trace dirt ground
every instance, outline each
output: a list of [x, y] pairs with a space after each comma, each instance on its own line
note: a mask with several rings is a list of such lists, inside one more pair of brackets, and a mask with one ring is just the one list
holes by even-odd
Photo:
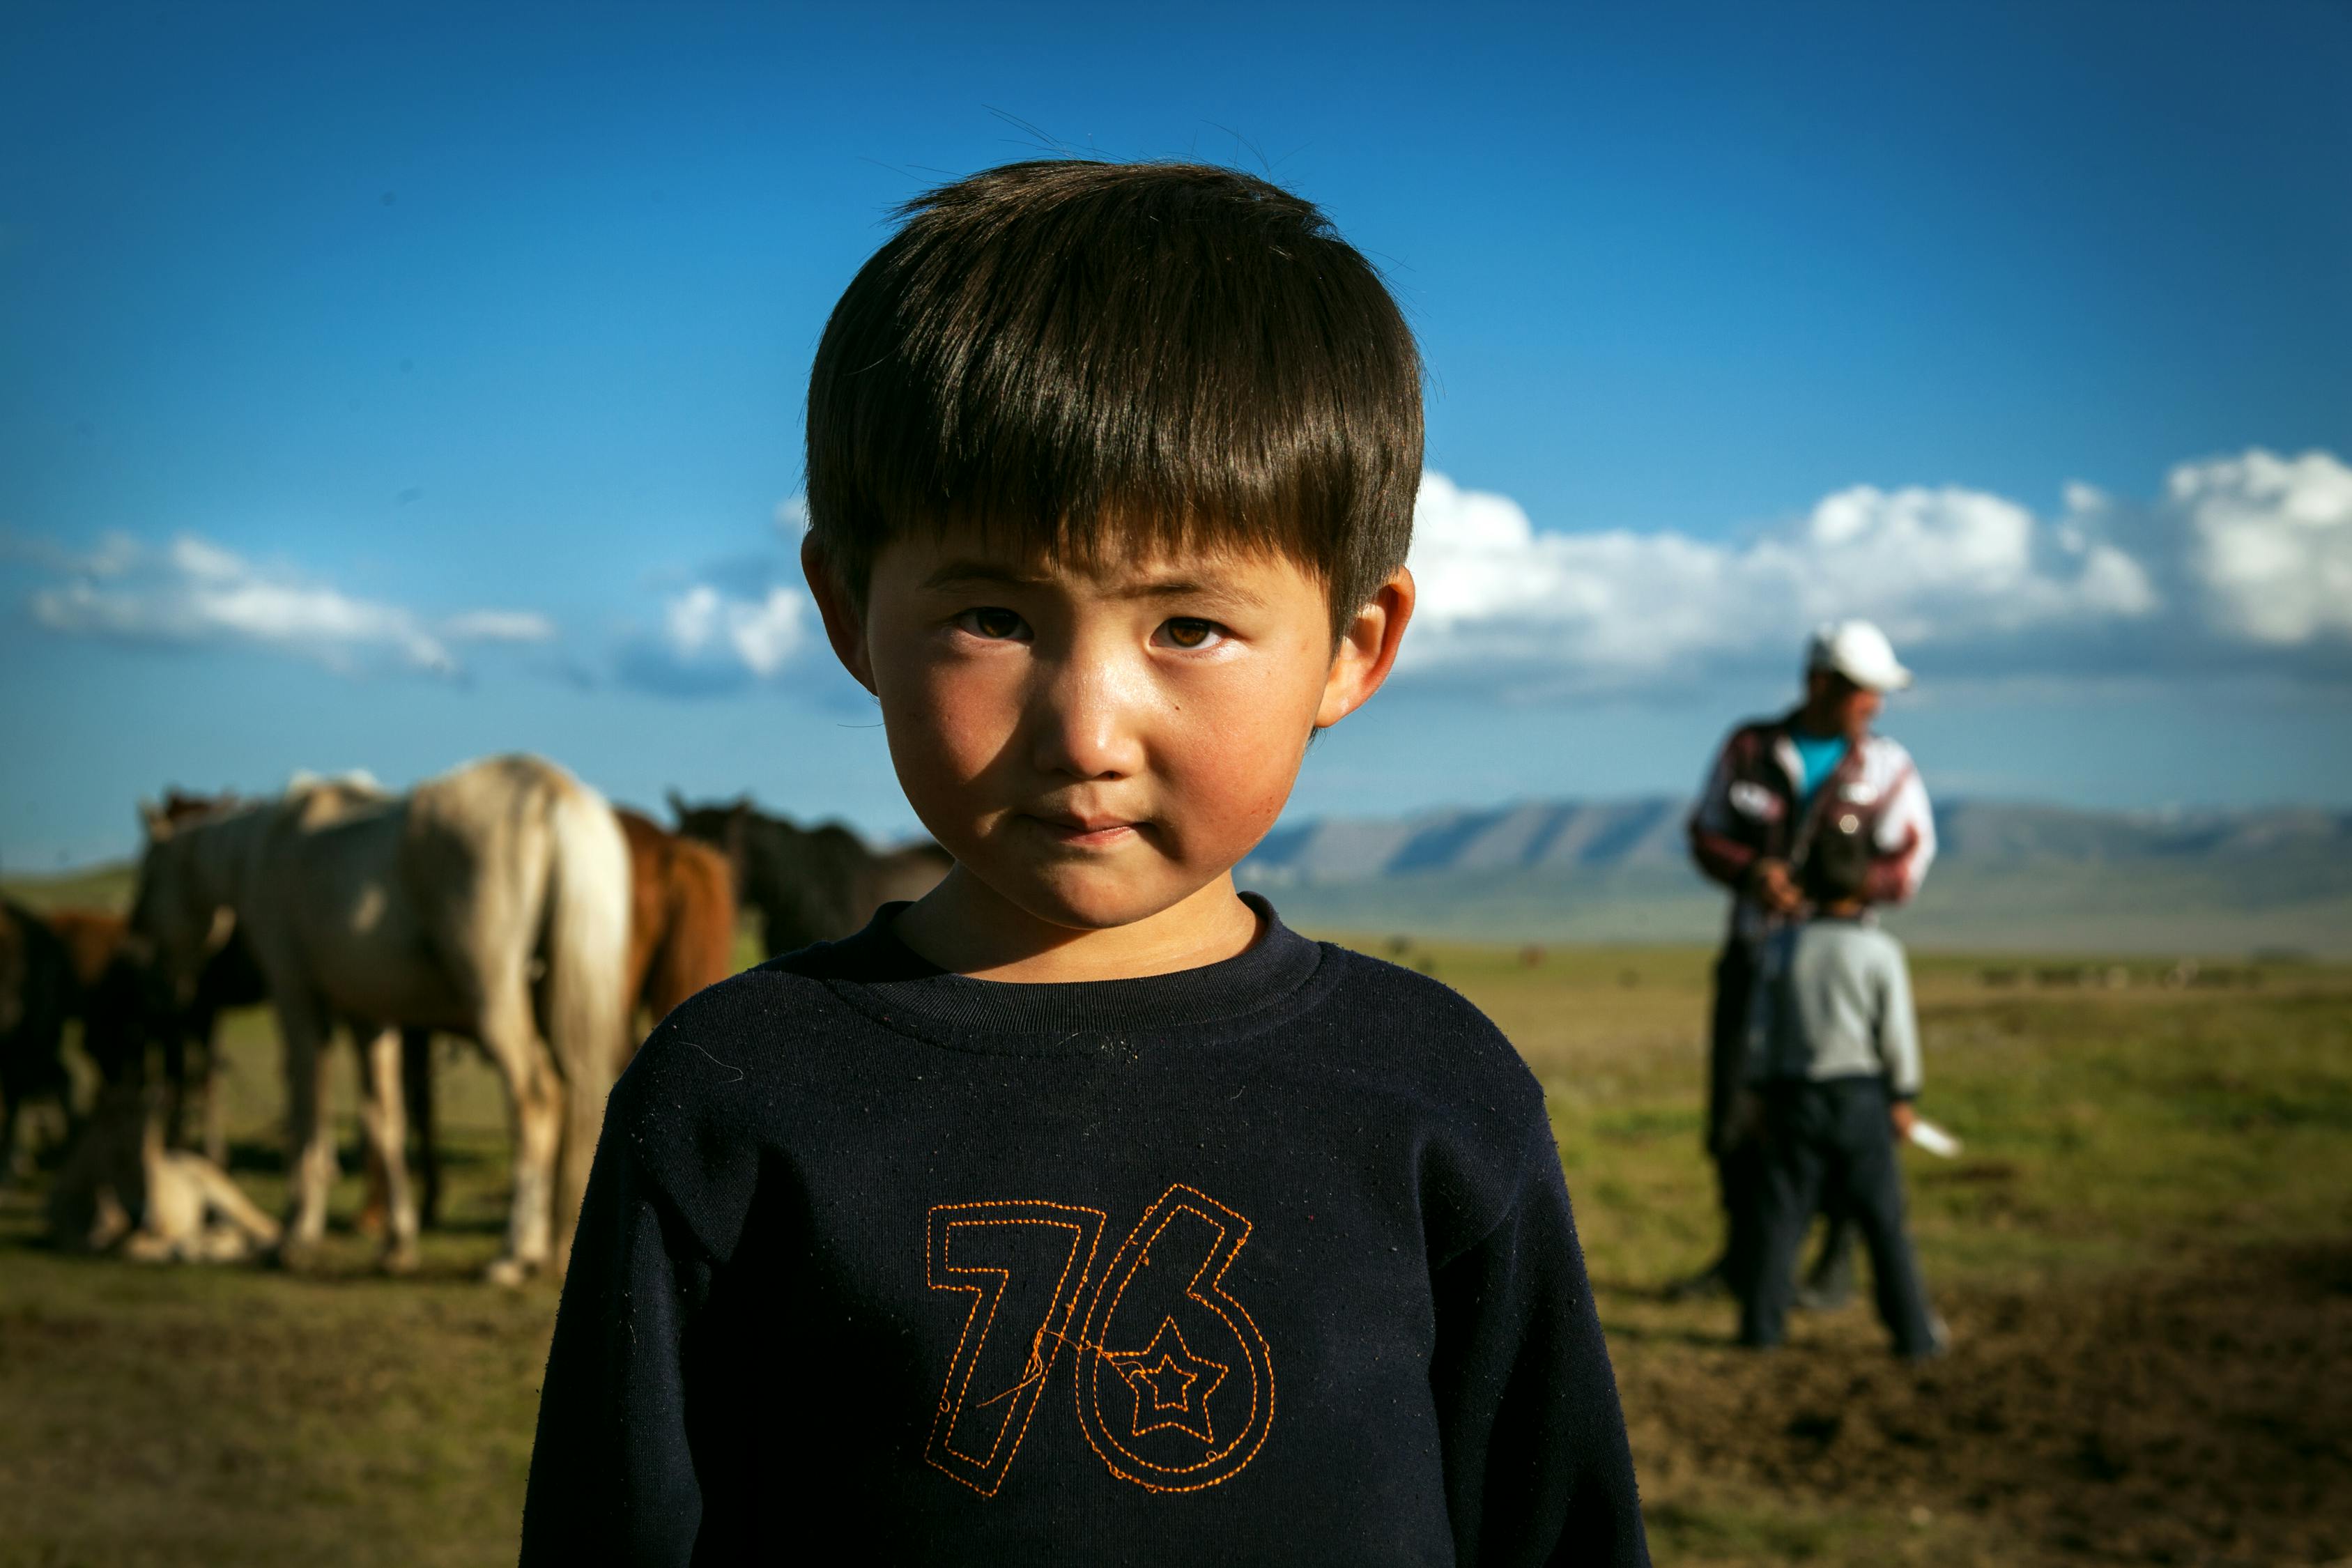
[[1701, 1345], [1657, 1354], [1638, 1330], [1616, 1331], [1620, 1375], [1645, 1487], [1654, 1495], [1739, 1487], [1902, 1519], [1915, 1539], [1887, 1542], [1888, 1557], [1942, 1561], [2198, 1563], [2330, 1563], [2352, 1555], [2352, 1242], [2314, 1247], [2264, 1247], [2173, 1259], [2164, 1268], [2059, 1290], [1947, 1289], [1940, 1303], [1956, 1334], [1950, 1355], [1916, 1372], [1881, 1353], [1866, 1304], [1851, 1306], [1832, 1335], [1761, 1358]]

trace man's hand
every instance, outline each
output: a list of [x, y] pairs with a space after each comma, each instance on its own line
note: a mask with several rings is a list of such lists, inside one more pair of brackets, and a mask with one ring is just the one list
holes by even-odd
[[1910, 1137], [1916, 1118], [1914, 1105], [1910, 1100], [1895, 1100], [1890, 1107], [1890, 1120], [1896, 1142], [1906, 1142]]
[[1769, 911], [1778, 914], [1794, 913], [1802, 904], [1801, 896], [1791, 876], [1790, 866], [1785, 860], [1769, 858], [1756, 861], [1749, 876], [1749, 889]]

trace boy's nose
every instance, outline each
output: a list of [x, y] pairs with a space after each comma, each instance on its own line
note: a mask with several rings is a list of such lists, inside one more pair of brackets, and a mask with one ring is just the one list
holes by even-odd
[[1034, 689], [1030, 706], [1033, 763], [1043, 773], [1080, 779], [1118, 778], [1139, 771], [1143, 749], [1136, 721], [1148, 698], [1142, 683], [1108, 658], [1076, 657], [1059, 662]]

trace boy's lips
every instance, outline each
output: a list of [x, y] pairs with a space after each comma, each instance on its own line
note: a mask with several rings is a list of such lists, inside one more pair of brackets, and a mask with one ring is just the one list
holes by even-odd
[[1076, 847], [1105, 847], [1117, 844], [1134, 832], [1138, 825], [1131, 820], [1108, 816], [1084, 816], [1073, 814], [1033, 814], [1025, 815], [1056, 843]]

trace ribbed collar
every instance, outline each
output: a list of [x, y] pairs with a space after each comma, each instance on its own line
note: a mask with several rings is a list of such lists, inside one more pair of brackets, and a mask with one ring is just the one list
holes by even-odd
[[1261, 918], [1261, 934], [1248, 949], [1232, 958], [1193, 969], [1133, 979], [1047, 984], [986, 981], [948, 973], [916, 953], [895, 936], [892, 926], [904, 903], [885, 904], [865, 929], [842, 942], [820, 945], [778, 963], [823, 981], [852, 1005], [892, 1029], [953, 1048], [1020, 1055], [1136, 1055], [1155, 1044], [1199, 1044], [1267, 1028], [1310, 1005], [1328, 968], [1324, 948], [1286, 927], [1267, 902], [1254, 893], [1240, 895]]

